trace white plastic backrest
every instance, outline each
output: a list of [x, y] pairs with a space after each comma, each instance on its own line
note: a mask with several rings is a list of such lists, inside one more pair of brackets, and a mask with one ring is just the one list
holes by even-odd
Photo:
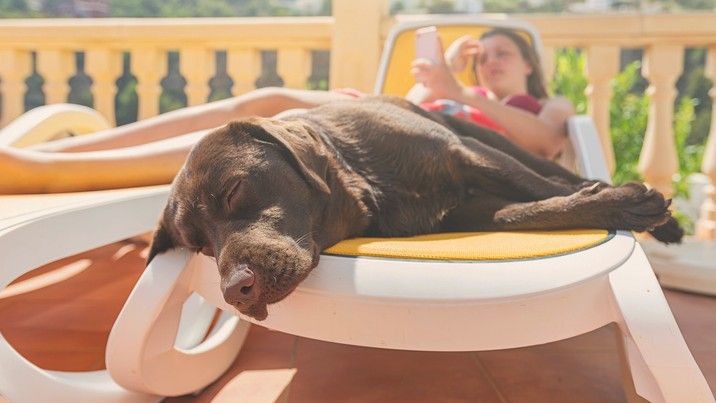
[[107, 129], [112, 127], [105, 117], [95, 110], [81, 105], [69, 104], [53, 104], [37, 107], [27, 112], [17, 118], [0, 130], [0, 146], [25, 147], [66, 136], [69, 131], [74, 135], [81, 135]]
[[568, 131], [570, 140], [572, 144], [577, 161], [579, 172], [581, 176], [589, 179], [599, 180], [609, 184], [612, 183], [597, 130], [591, 117], [587, 115], [577, 115], [568, 119]]
[[401, 22], [393, 26], [388, 35], [382, 54], [374, 88], [374, 94], [382, 94], [390, 61], [394, 50], [396, 40], [401, 33], [405, 31], [413, 31], [419, 28], [435, 25], [435, 26], [466, 25], [482, 26], [494, 28], [505, 28], [517, 30], [529, 33], [534, 48], [541, 64], [543, 56], [542, 53], [543, 46], [539, 35], [535, 27], [531, 24], [525, 21], [516, 19], [511, 19], [503, 14], [477, 16], [473, 15], [454, 15], [433, 17], [426, 19], [422, 19], [415, 21], [407, 21]]

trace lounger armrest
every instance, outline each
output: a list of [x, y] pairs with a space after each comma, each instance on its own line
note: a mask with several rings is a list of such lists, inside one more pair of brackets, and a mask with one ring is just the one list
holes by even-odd
[[11, 122], [4, 128], [0, 130], [0, 146], [24, 147], [56, 139], [65, 136], [69, 133], [76, 135], [86, 134], [110, 128], [110, 124], [105, 117], [92, 108], [73, 104], [51, 104], [30, 110]]
[[581, 175], [585, 178], [599, 180], [611, 184], [611, 179], [597, 130], [591, 117], [587, 115], [577, 115], [570, 118], [567, 123], [569, 136], [577, 161], [577, 166]]
[[154, 228], [168, 196], [168, 186], [155, 186], [153, 187], [94, 192], [74, 195], [56, 195], [60, 200], [71, 199], [57, 203], [55, 207], [40, 208], [36, 211], [14, 214], [9, 217], [0, 219], [0, 249], [3, 255], [0, 273], [0, 291], [16, 278], [35, 268], [53, 261], [146, 232]]

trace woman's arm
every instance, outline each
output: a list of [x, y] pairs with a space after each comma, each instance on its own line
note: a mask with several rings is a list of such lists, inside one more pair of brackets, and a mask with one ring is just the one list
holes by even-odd
[[351, 98], [346, 95], [335, 92], [303, 90], [284, 88], [268, 88], [254, 90], [231, 98], [200, 105], [183, 108], [122, 126], [112, 128], [86, 136], [73, 137], [35, 145], [32, 149], [49, 152], [75, 152], [94, 151], [130, 147], [163, 140], [192, 132], [220, 126], [232, 120], [249, 116], [261, 116], [268, 117], [287, 110], [297, 108], [309, 108], [342, 99]]
[[477, 108], [506, 130], [508, 138], [520, 146], [534, 153], [549, 159], [554, 158], [561, 150], [567, 137], [566, 120], [574, 114], [574, 109], [568, 100], [561, 98], [549, 99], [544, 105], [538, 116], [521, 109], [506, 105], [498, 101], [481, 96], [470, 89], [460, 84], [451, 73], [449, 68], [444, 60], [435, 64], [416, 59], [410, 72], [426, 87], [428, 95], [425, 99], [451, 99]]
[[532, 152], [549, 159], [556, 157], [562, 149], [567, 138], [567, 119], [575, 114], [572, 104], [566, 98], [555, 98], [547, 100], [544, 104], [539, 114], [535, 115], [529, 112], [479, 95], [464, 87], [461, 92], [455, 96], [454, 100], [475, 107], [484, 113], [506, 130], [506, 135], [511, 141]]
[[211, 130], [202, 130], [162, 140], [130, 147], [99, 151], [71, 153], [67, 152], [59, 153], [46, 152], [8, 147], [0, 147], [0, 186], [0, 194], [17, 194], [71, 192], [163, 184], [170, 183], [183, 164], [193, 145]]

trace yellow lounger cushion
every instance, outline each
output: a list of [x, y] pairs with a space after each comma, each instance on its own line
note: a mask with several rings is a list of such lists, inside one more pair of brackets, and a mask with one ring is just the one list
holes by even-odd
[[532, 258], [562, 254], [584, 249], [602, 243], [611, 236], [607, 230], [566, 230], [562, 231], [484, 232], [442, 233], [403, 238], [359, 238], [344, 240], [328, 249], [323, 253], [338, 255], [380, 257], [387, 258], [443, 260], [506, 260]]

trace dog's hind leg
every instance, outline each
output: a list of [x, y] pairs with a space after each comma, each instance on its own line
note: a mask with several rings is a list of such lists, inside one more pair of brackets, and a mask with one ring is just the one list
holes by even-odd
[[512, 156], [471, 138], [462, 137], [459, 144], [451, 146], [451, 154], [455, 157], [456, 169], [462, 177], [465, 185], [470, 189], [478, 188], [489, 193], [499, 195], [510, 201], [535, 201], [557, 196], [567, 196], [578, 190], [580, 186], [571, 184], [562, 180], [553, 180], [531, 169]]
[[540, 200], [551, 197], [568, 195], [583, 187], [595, 183], [575, 175], [557, 164], [532, 154], [517, 146], [499, 134], [461, 119], [436, 112], [429, 112], [403, 99], [394, 97], [379, 97], [381, 101], [392, 104], [411, 111], [444, 127], [454, 134], [463, 147], [450, 146], [457, 152], [458, 169], [465, 179], [468, 187], [477, 186], [515, 201], [527, 201]]
[[653, 190], [648, 190], [641, 184], [631, 183], [617, 187], [611, 187], [598, 184], [588, 188], [584, 188], [568, 196], [561, 196], [533, 202], [515, 203], [495, 195], [482, 192], [475, 193], [470, 200], [451, 211], [442, 222], [441, 231], [508, 230], [538, 230], [588, 228], [600, 228], [618, 230], [648, 231], [659, 240], [666, 243], [680, 242], [684, 232], [671, 216], [668, 208], [670, 201], [664, 199], [661, 194]]
[[575, 185], [580, 185], [584, 184], [586, 180], [582, 178], [554, 162], [535, 155], [516, 145], [502, 135], [493, 131], [459, 118], [437, 112], [432, 112], [429, 117], [434, 120], [450, 129], [462, 138], [471, 138], [490, 147], [497, 149], [521, 162], [522, 164], [543, 176], [560, 178], [570, 184]]

